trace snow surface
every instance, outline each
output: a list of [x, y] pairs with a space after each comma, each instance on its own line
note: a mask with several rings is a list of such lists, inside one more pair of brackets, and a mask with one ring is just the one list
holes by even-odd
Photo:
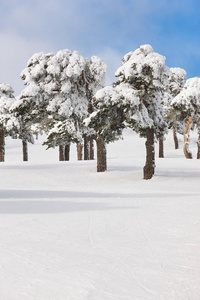
[[[6, 162], [1, 164], [0, 184], [0, 299], [5, 300], [147, 300], [200, 300], [200, 187], [199, 183], [200, 173], [200, 160], [188, 160], [184, 158], [182, 149], [174, 150], [171, 132], [165, 143], [165, 159], [156, 159], [156, 174], [152, 180], [146, 181], [141, 178], [145, 159], [145, 141], [129, 130], [125, 132], [124, 139], [108, 145], [108, 171], [104, 173], [96, 173], [96, 161], [76, 161], [75, 145], [71, 150], [71, 162], [58, 162], [58, 149], [45, 150], [41, 145], [42, 138], [29, 148], [29, 162], [21, 162], [21, 141], [6, 139]], [[193, 134], [190, 149], [195, 153], [197, 136]]]

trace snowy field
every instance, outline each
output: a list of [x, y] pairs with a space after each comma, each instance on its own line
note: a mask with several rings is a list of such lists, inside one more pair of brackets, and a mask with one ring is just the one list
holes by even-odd
[[77, 161], [74, 145], [71, 149], [71, 162], [58, 162], [58, 149], [46, 150], [41, 145], [41, 139], [33, 146], [29, 146], [29, 162], [22, 162], [21, 143], [15, 140], [6, 139], [6, 163], [1, 163], [0, 180], [0, 300], [200, 300], [200, 160], [196, 160], [196, 135], [193, 136], [191, 148], [195, 156], [193, 160], [185, 160], [182, 150], [174, 150], [171, 132], [165, 143], [165, 159], [156, 159], [156, 174], [152, 180], [146, 181], [142, 179], [145, 160], [144, 139], [139, 139], [134, 133], [127, 131], [123, 139], [108, 146], [108, 171], [104, 173], [96, 173], [96, 161]]

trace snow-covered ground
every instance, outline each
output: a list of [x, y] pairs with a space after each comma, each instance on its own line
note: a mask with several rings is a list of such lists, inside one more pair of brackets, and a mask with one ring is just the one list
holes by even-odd
[[[171, 132], [165, 143], [165, 159], [156, 159], [156, 174], [152, 180], [146, 181], [142, 179], [143, 175], [142, 169], [145, 161], [145, 141], [130, 131], [126, 131], [123, 139], [108, 146], [108, 171], [104, 173], [96, 173], [96, 161], [77, 161], [74, 145], [71, 149], [71, 162], [58, 162], [58, 149], [45, 151], [41, 144], [41, 139], [33, 146], [29, 146], [29, 162], [21, 162], [21, 141], [6, 139], [6, 163], [1, 163], [0, 182], [0, 300], [138, 300], [200, 300], [200, 161], [196, 159], [186, 161], [181, 150], [174, 150]], [[195, 156], [196, 148], [194, 134], [191, 148]]]

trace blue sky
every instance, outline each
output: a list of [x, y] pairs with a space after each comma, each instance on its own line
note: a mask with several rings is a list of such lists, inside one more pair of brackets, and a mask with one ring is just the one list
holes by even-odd
[[114, 73], [121, 64], [121, 60], [126, 53], [134, 50], [143, 44], [149, 44], [159, 53], [166, 57], [166, 64], [170, 67], [180, 67], [185, 69], [187, 73], [187, 78], [200, 76], [200, 0], [72, 0], [0, 0], [0, 81], [11, 84], [17, 96], [23, 88], [23, 82], [20, 78], [20, 73], [24, 69], [29, 58], [36, 52], [56, 52], [62, 49], [76, 50], [82, 55], [89, 58], [93, 55], [100, 56], [106, 63], [108, 67], [107, 84], [111, 83], [115, 80]]

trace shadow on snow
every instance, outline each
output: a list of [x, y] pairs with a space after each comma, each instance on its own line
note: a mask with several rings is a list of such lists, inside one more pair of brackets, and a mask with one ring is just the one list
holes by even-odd
[[[185, 196], [190, 198], [192, 196], [189, 194], [177, 193], [176, 195], [168, 193], [164, 193], [160, 194], [156, 193], [131, 193], [127, 194], [113, 193], [102, 193], [86, 192], [64, 191], [54, 191], [36, 190], [38, 191], [30, 190], [0, 190], [0, 210], [0, 214], [30, 214], [34, 213], [38, 214], [59, 213], [66, 213], [80, 211], [88, 211], [93, 210], [100, 211], [105, 210], [128, 209], [138, 209], [137, 205], [131, 205], [130, 200], [128, 203], [124, 202], [125, 206], [120, 206], [117, 200], [122, 199], [132, 199], [134, 200], [152, 198], [156, 198], [161, 201], [164, 198], [171, 198], [172, 196], [179, 197]], [[103, 199], [107, 199], [107, 202], [103, 202]], [[116, 200], [116, 204], [115, 206], [113, 200]], [[109, 199], [112, 200], [112, 202], [109, 202]]]

